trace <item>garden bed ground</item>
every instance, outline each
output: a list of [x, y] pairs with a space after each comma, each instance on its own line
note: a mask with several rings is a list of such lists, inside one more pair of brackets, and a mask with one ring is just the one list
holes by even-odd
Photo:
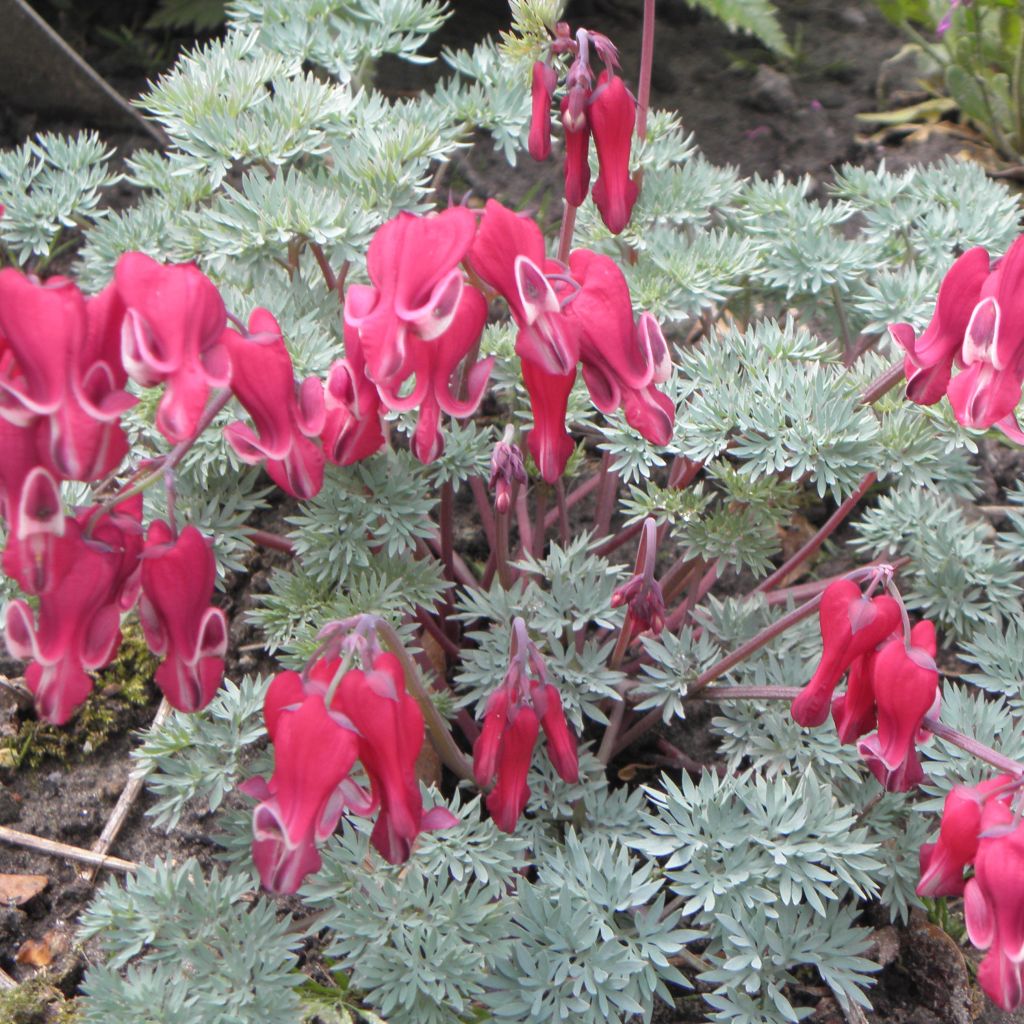
[[[827, 180], [831, 168], [850, 160], [874, 166], [884, 157], [891, 165], [930, 159], [965, 146], [962, 137], [939, 130], [895, 147], [862, 138], [856, 114], [878, 109], [880, 72], [888, 94], [901, 103], [914, 88], [913, 77], [886, 63], [902, 44], [870, 3], [835, 0], [783, 0], [779, 7], [798, 56], [788, 65], [778, 65], [754, 41], [729, 35], [718, 23], [693, 13], [679, 0], [662, 0], [656, 41], [652, 104], [678, 109], [702, 150], [713, 162], [735, 164], [746, 174], [811, 175], [817, 185]], [[155, 712], [158, 694], [152, 688], [142, 706], [118, 700], [116, 692], [103, 695], [111, 737], [94, 752], [47, 758], [36, 768], [0, 766], [0, 825], [88, 848], [99, 834], [128, 778], [133, 730], [145, 725]], [[1015, 1020], [992, 1009], [972, 982], [973, 966], [955, 940], [920, 918], [907, 929], [895, 929], [879, 919], [875, 957], [883, 965], [868, 1020], [920, 1024]], [[75, 996], [89, 953], [73, 946], [73, 924], [95, 888], [67, 862], [13, 846], [0, 845], [0, 873], [35, 873], [49, 878], [45, 890], [19, 908], [0, 907], [0, 968], [24, 986], [38, 976], [67, 998]], [[112, 853], [141, 863], [159, 856], [212, 858], [211, 843], [200, 815], [188, 813], [170, 838], [148, 828], [145, 794], [137, 802]], [[554, 186], [557, 169], [548, 165], [512, 175], [484, 140], [461, 155], [449, 174], [452, 189], [517, 202], [534, 185], [538, 174]], [[619, 44], [626, 78], [636, 78], [641, 0], [577, 0], [569, 19], [603, 30]], [[234, 670], [239, 673], [257, 669], [255, 638], [242, 616], [266, 583], [267, 570], [279, 553], [256, 553], [246, 574], [233, 579], [223, 602], [233, 616]], [[463, 0], [441, 35], [438, 45], [463, 46], [502, 27], [506, 5]], [[29, 111], [0, 105], [0, 146], [13, 144], [32, 131], [80, 127], [67, 119], [44, 122]], [[387, 62], [379, 68], [378, 85], [398, 94], [425, 86], [436, 70]], [[698, 760], [713, 757], [697, 717], [673, 741]], [[1017, 459], [991, 467], [983, 501], [996, 502], [1021, 465]], [[807, 975], [804, 996], [820, 999], [816, 1021], [842, 1020], [838, 1008], [816, 976]], [[0, 736], [25, 735], [23, 715], [6, 692], [0, 689]], [[703, 1020], [701, 999], [683, 996], [675, 1012], [659, 1008], [656, 1019], [664, 1023]], [[29, 941], [48, 943], [53, 962], [47, 969], [17, 961]], [[121, 133], [115, 140], [122, 151], [152, 141]], [[55, 1020], [56, 993], [50, 1009], [11, 1020]], [[117, 83], [126, 89], [142, 82], [134, 70]], [[19, 665], [0, 662], [0, 671], [17, 677]], [[4, 992], [0, 987], [0, 1021], [5, 1021]], [[133, 198], [126, 189], [115, 200], [127, 203]], [[83, 35], [87, 56], [95, 40]]]

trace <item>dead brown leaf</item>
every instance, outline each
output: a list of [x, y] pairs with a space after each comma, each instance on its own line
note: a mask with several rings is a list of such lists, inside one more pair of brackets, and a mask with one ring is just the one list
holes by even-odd
[[49, 883], [48, 876], [39, 875], [6, 874], [0, 873], [0, 905], [19, 907], [28, 902], [45, 889]]
[[15, 961], [19, 964], [42, 968], [50, 965], [56, 956], [68, 949], [68, 941], [67, 936], [57, 930], [46, 932], [40, 940], [26, 940], [17, 951]]

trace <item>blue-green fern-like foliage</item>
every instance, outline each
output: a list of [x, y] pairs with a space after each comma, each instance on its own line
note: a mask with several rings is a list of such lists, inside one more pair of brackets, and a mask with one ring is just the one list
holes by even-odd
[[[582, 441], [563, 482], [571, 491], [604, 455], [623, 482], [617, 511], [627, 525], [652, 515], [664, 531], [662, 556], [715, 566], [727, 589], [708, 594], [679, 633], [644, 639], [639, 668], [609, 664], [625, 612], [610, 607], [611, 592], [631, 574], [632, 551], [605, 556], [585, 529], [520, 559], [516, 588], [451, 586], [432, 553], [441, 491], [487, 480], [490, 451], [506, 420], [523, 429], [531, 417], [508, 322], [488, 325], [480, 353], [497, 357], [490, 387], [501, 417], [446, 426], [446, 453], [431, 467], [417, 464], [402, 441], [409, 417], [393, 417], [391, 446], [357, 466], [329, 468], [322, 493], [286, 511], [294, 558], [272, 572], [250, 620], [282, 665], [299, 668], [316, 649], [324, 623], [367, 611], [389, 618], [414, 648], [416, 611], [444, 602], [465, 632], [461, 656], [436, 693], [441, 713], [480, 715], [506, 670], [512, 619], [521, 615], [576, 730], [598, 730], [622, 695], [672, 728], [688, 715], [693, 683], [723, 656], [789, 609], [764, 598], [729, 597], [780, 562], [785, 532], [807, 506], [844, 500], [874, 472], [878, 478], [850, 527], [856, 559], [910, 557], [897, 579], [913, 615], [930, 616], [967, 671], [943, 687], [943, 720], [1014, 757], [1024, 756], [1024, 612], [1019, 568], [1024, 550], [1024, 494], [985, 519], [965, 507], [975, 496], [978, 435], [957, 425], [945, 403], [921, 410], [895, 391], [868, 405], [862, 393], [898, 356], [884, 329], [894, 319], [925, 327], [940, 279], [958, 252], [979, 244], [1000, 255], [1018, 233], [1019, 201], [970, 161], [899, 171], [842, 167], [824, 197], [810, 195], [810, 182], [743, 178], [702, 158], [676, 112], [652, 110], [647, 137], [632, 152], [645, 184], [629, 227], [613, 239], [589, 202], [579, 208], [576, 241], [622, 261], [636, 309], [655, 314], [673, 345], [674, 437], [656, 449], [621, 419], [596, 413], [580, 380], [569, 398], [569, 422]], [[399, 1024], [457, 1024], [486, 1019], [521, 1024], [623, 1021], [700, 979], [710, 1021], [769, 1024], [802, 1020], [812, 1009], [796, 980], [814, 971], [843, 1007], [866, 1006], [874, 971], [858, 906], [879, 899], [898, 920], [915, 908], [916, 855], [950, 786], [983, 777], [980, 763], [936, 737], [922, 748], [928, 780], [917, 795], [885, 795], [831, 728], [799, 729], [782, 702], [720, 701], [710, 720], [723, 773], [644, 775], [644, 789], [614, 784], [586, 741], [577, 784], [559, 779], [540, 744], [530, 772], [531, 801], [514, 837], [497, 831], [468, 784], [447, 800], [460, 825], [420, 839], [407, 866], [391, 868], [370, 852], [367, 822], [351, 817], [323, 849], [324, 868], [301, 891], [312, 921], [252, 894], [250, 805], [228, 794], [244, 777], [273, 771], [263, 744], [262, 702], [268, 677], [232, 681], [202, 714], [172, 717], [145, 738], [137, 758], [155, 800], [148, 813], [164, 829], [199, 813], [222, 845], [223, 871], [162, 863], [102, 888], [82, 925], [106, 959], [87, 970], [82, 1008], [86, 1021], [257, 1022], [311, 1019], [295, 957], [305, 931], [317, 931], [324, 956], [348, 982], [338, 1001]], [[42, 136], [0, 155], [0, 245], [11, 260], [41, 271], [77, 231], [84, 233], [73, 271], [88, 289], [100, 289], [125, 250], [201, 265], [243, 320], [258, 305], [277, 315], [299, 375], [323, 375], [344, 350], [337, 294], [324, 283], [312, 246], [349, 281], [366, 282], [366, 248], [376, 228], [400, 211], [425, 211], [447, 201], [437, 173], [480, 131], [513, 166], [522, 158], [529, 115], [529, 65], [565, 5], [556, 0], [513, 0], [514, 33], [444, 57], [445, 71], [433, 91], [395, 100], [373, 86], [382, 55], [420, 62], [423, 44], [451, 10], [435, 0], [233, 0], [224, 37], [190, 51], [137, 102], [169, 137], [166, 150], [133, 154], [124, 175], [141, 193], [131, 209], [105, 211], [103, 193], [118, 179], [99, 138]], [[245, 567], [251, 517], [266, 509], [267, 481], [232, 455], [220, 432], [241, 410], [229, 406], [178, 468], [176, 515], [214, 535], [220, 575]], [[718, 684], [797, 687], [810, 677], [821, 648], [815, 621], [807, 620], [726, 673]], [[769, 4], [702, 3], [781, 51]], [[139, 459], [167, 450], [152, 423], [157, 394], [148, 392], [125, 419]], [[704, 463], [702, 481], [686, 490], [668, 486], [666, 467], [682, 457]], [[843, 356], [865, 345], [870, 351], [848, 369]], [[162, 514], [161, 496], [147, 497], [149, 515]]]

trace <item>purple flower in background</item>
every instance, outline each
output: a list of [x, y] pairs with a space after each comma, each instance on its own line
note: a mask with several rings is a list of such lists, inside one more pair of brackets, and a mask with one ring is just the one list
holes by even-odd
[[936, 27], [936, 37], [941, 38], [951, 26], [953, 10], [961, 6], [969, 6], [971, 0], [949, 0], [949, 6], [947, 11]]

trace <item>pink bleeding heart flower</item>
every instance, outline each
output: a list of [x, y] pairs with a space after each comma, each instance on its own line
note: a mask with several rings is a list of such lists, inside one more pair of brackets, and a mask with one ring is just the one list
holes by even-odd
[[[960, 351], [971, 315], [990, 270], [988, 253], [981, 247], [975, 247], [960, 256], [953, 264], [941, 282], [932, 319], [924, 332], [913, 344], [913, 351], [908, 350], [906, 366], [908, 381], [913, 379], [913, 370], [944, 366], [948, 378], [955, 357]], [[921, 404], [929, 404], [914, 396], [908, 389], [908, 396]], [[898, 324], [893, 326], [904, 329], [910, 325]]]
[[964, 368], [950, 382], [946, 392], [958, 422], [968, 427], [983, 428], [1006, 423], [1019, 434], [1014, 415], [1024, 381], [1024, 236], [1020, 236], [983, 283], [977, 303], [971, 312], [964, 334], [960, 355]]
[[542, 61], [536, 61], [533, 66], [531, 77], [531, 95], [532, 107], [528, 146], [531, 157], [538, 161], [547, 160], [551, 151], [551, 126], [550, 107], [556, 84], [556, 76], [553, 68]]
[[911, 646], [907, 647], [902, 636], [892, 639], [879, 650], [873, 660], [873, 683], [878, 725], [877, 732], [858, 743], [858, 750], [880, 783], [890, 792], [904, 792], [923, 782], [924, 776], [917, 753], [916, 744], [923, 719], [933, 707], [938, 691], [938, 675], [935, 663], [936, 644], [934, 624], [926, 620], [917, 624], [911, 632]]
[[494, 200], [488, 200], [468, 261], [474, 272], [505, 299], [519, 330], [515, 348], [521, 359], [550, 374], [563, 376], [574, 371], [579, 355], [579, 341], [568, 327], [562, 314], [561, 303], [548, 277], [549, 273], [563, 273], [565, 268], [546, 259], [543, 235], [533, 220], [515, 213]]
[[[345, 357], [332, 363], [325, 390], [325, 421], [321, 436], [326, 460], [338, 465], [349, 465], [373, 454], [385, 444], [381, 415], [383, 406], [376, 387], [366, 374], [365, 358], [358, 329], [350, 324], [346, 314], [344, 327]], [[344, 302], [358, 304], [361, 294], [354, 287], [349, 289]], [[369, 311], [366, 307], [355, 319]], [[372, 303], [376, 299], [364, 295]]]
[[5, 358], [0, 364], [0, 415], [15, 425], [24, 426], [36, 416], [47, 416], [57, 412], [67, 396], [69, 366], [85, 343], [86, 327], [85, 300], [74, 282], [64, 277], [55, 277], [40, 283], [13, 269], [0, 270], [0, 333], [6, 344]]
[[978, 980], [985, 992], [1003, 1009], [1012, 1012], [1024, 1002], [1024, 889], [1020, 882], [1024, 875], [1024, 831], [1008, 806], [1001, 801], [991, 800], [986, 803], [982, 816], [982, 831], [974, 861], [975, 876], [967, 882], [964, 891], [964, 916], [969, 938], [976, 947], [990, 950], [978, 969]]
[[211, 387], [226, 387], [230, 380], [230, 363], [222, 338], [226, 320], [226, 309], [217, 288], [194, 264], [164, 265], [137, 251], [121, 255], [115, 269], [115, 283], [127, 311], [122, 327], [121, 350], [122, 364], [130, 377], [146, 388], [165, 381], [168, 389], [159, 404], [156, 421], [158, 428], [169, 441], [178, 443], [191, 437], [203, 412]]
[[170, 704], [179, 711], [192, 712], [202, 709], [211, 701], [222, 681], [228, 634], [227, 621], [223, 611], [209, 604], [213, 592], [216, 570], [211, 545], [195, 526], [186, 526], [176, 539], [168, 523], [156, 519], [150, 526], [146, 541], [142, 567], [142, 596], [139, 607], [140, 620], [149, 648], [163, 660], [157, 670], [155, 680]]
[[318, 493], [323, 484], [324, 458], [322, 450], [310, 440], [324, 429], [326, 414], [323, 383], [313, 376], [299, 384], [295, 382], [293, 365], [276, 320], [266, 309], [256, 309], [250, 319], [248, 337], [226, 328], [222, 338], [232, 364], [231, 389], [252, 417], [256, 431], [241, 423], [233, 423], [225, 428], [225, 437], [244, 462], [255, 464], [265, 461], [268, 473], [283, 490], [299, 499], [309, 499]]
[[920, 880], [915, 890], [919, 896], [934, 898], [964, 895], [964, 872], [974, 861], [982, 828], [982, 816], [987, 799], [998, 799], [995, 795], [1001, 788], [1007, 790], [999, 799], [1008, 803], [1013, 779], [1007, 774], [974, 787], [955, 785], [946, 796], [937, 843], [922, 844], [920, 851]]
[[577, 745], [567, 722], [559, 693], [547, 680], [545, 664], [537, 648], [529, 639], [524, 620], [518, 617], [513, 621], [509, 666], [503, 683], [491, 694], [485, 707], [483, 727], [474, 748], [474, 775], [479, 786], [488, 786], [497, 778], [497, 783], [487, 798], [486, 804], [497, 827], [506, 832], [512, 832], [527, 803], [530, 792], [527, 779], [533, 751], [540, 728], [545, 732], [549, 758], [559, 776], [568, 782], [577, 782], [579, 777]]
[[854, 659], [849, 668], [845, 693], [832, 700], [831, 711], [840, 742], [844, 744], [853, 744], [861, 737], [873, 731], [877, 725], [873, 679], [875, 651], [871, 651]]
[[478, 360], [465, 370], [466, 397], [462, 400], [453, 393], [452, 384], [457, 369], [479, 340], [487, 317], [487, 302], [476, 288], [465, 288], [458, 308], [448, 328], [434, 340], [424, 341], [412, 335], [408, 336], [406, 370], [416, 375], [416, 385], [409, 396], [399, 396], [396, 387], [398, 379], [378, 384], [378, 391], [384, 404], [395, 411], [419, 406], [419, 414], [411, 445], [412, 451], [422, 463], [430, 463], [440, 456], [444, 448], [444, 440], [440, 428], [440, 415], [442, 411], [456, 417], [469, 417], [479, 406], [495, 357]]
[[414, 840], [421, 831], [447, 828], [457, 824], [457, 819], [445, 807], [437, 806], [424, 813], [415, 767], [424, 739], [423, 717], [416, 700], [406, 692], [402, 667], [395, 654], [383, 653], [374, 659], [371, 670], [351, 670], [341, 680], [334, 706], [346, 716], [358, 734], [358, 756], [370, 778], [374, 800], [380, 803], [380, 811], [371, 834], [371, 844], [389, 863], [402, 863], [409, 858]]
[[675, 410], [672, 400], [656, 390], [655, 384], [667, 378], [671, 366], [667, 346], [656, 321], [648, 313], [635, 325], [628, 286], [622, 272], [610, 257], [581, 249], [570, 253], [569, 268], [580, 289], [566, 308], [565, 317], [578, 331], [584, 379], [595, 405], [605, 413], [624, 405], [627, 422], [654, 444], [666, 445], [672, 438]]
[[345, 321], [360, 332], [368, 377], [379, 385], [399, 375], [404, 379], [408, 335], [413, 334], [423, 340], [434, 340], [448, 329], [459, 305], [465, 280], [458, 265], [467, 254], [477, 228], [474, 213], [463, 207], [454, 207], [430, 216], [418, 216], [404, 212], [379, 227], [367, 251], [367, 268], [373, 286], [351, 285], [361, 293], [358, 301], [350, 304], [346, 295]]
[[253, 813], [253, 857], [264, 888], [275, 893], [295, 893], [306, 876], [319, 870], [322, 862], [317, 846], [333, 834], [345, 805], [343, 786], [358, 754], [356, 733], [340, 724], [328, 711], [321, 693], [307, 691], [297, 673], [284, 672], [275, 677], [268, 690], [264, 706], [265, 723], [274, 747], [274, 771], [269, 783], [260, 777], [250, 779], [239, 788], [260, 801]]
[[485, 722], [478, 741], [481, 745], [496, 745], [496, 763], [497, 783], [487, 797], [486, 805], [497, 828], [507, 833], [512, 833], [528, 802], [530, 790], [527, 780], [533, 752], [539, 732], [539, 717], [532, 707], [514, 703], [499, 690], [489, 700], [485, 714]]
[[40, 420], [36, 420], [25, 427], [15, 425], [0, 417], [0, 450], [3, 454], [0, 464], [0, 513], [11, 526], [15, 523], [25, 482], [31, 472], [41, 466], [37, 440]]
[[587, 105], [587, 119], [594, 141], [599, 163], [599, 176], [593, 187], [593, 198], [608, 229], [614, 234], [619, 234], [627, 225], [639, 193], [638, 187], [629, 176], [631, 144], [636, 118], [636, 104], [621, 78], [604, 70], [599, 78], [598, 84]]
[[[13, 656], [32, 660], [25, 673], [26, 684], [34, 695], [37, 712], [43, 720], [56, 725], [64, 725], [91, 692], [92, 682], [87, 672], [108, 665], [120, 646], [120, 615], [133, 604], [138, 591], [138, 564], [142, 546], [141, 527], [141, 496], [136, 500], [125, 502], [96, 520], [97, 508], [85, 508], [76, 519], [66, 518], [60, 543], [64, 549], [59, 560], [60, 570], [47, 581], [46, 589], [39, 597], [38, 624], [29, 606], [22, 600], [11, 601], [6, 610], [6, 644]], [[5, 556], [5, 569], [12, 570]]]
[[904, 360], [904, 372], [907, 380], [906, 395], [911, 401], [921, 405], [933, 405], [944, 397], [952, 374], [953, 356], [946, 360], [941, 360], [930, 366], [919, 365], [916, 358], [917, 340], [913, 327], [906, 323], [889, 324], [889, 332], [892, 338], [906, 353]]
[[521, 365], [524, 384], [529, 396], [535, 425], [526, 434], [526, 443], [542, 478], [548, 483], [554, 483], [560, 478], [568, 461], [575, 449], [575, 445], [565, 426], [568, 401], [576, 376], [575, 369], [564, 375], [546, 373], [529, 360], [523, 360]]
[[820, 726], [828, 716], [833, 692], [840, 679], [856, 658], [871, 651], [894, 631], [901, 620], [900, 606], [891, 596], [883, 595], [871, 599], [864, 597], [859, 586], [851, 579], [840, 579], [830, 584], [824, 591], [819, 609], [819, 620], [823, 645], [822, 658], [812, 678], [792, 704], [793, 719], [802, 726]]
[[65, 575], [72, 553], [72, 546], [66, 540], [66, 521], [58, 481], [43, 467], [35, 467], [27, 475], [19, 488], [17, 505], [13, 510], [11, 530], [3, 556], [3, 569], [28, 594], [39, 595], [50, 592]]
[[74, 283], [59, 277], [42, 284], [13, 271], [0, 272], [0, 332], [9, 332], [9, 343], [0, 352], [0, 417], [29, 431], [38, 450], [38, 460], [58, 478], [88, 481], [107, 475], [121, 462], [128, 449], [127, 440], [118, 423], [119, 415], [138, 401], [123, 390], [126, 377], [120, 365], [118, 341], [123, 308], [113, 287], [96, 296], [85, 300]]

